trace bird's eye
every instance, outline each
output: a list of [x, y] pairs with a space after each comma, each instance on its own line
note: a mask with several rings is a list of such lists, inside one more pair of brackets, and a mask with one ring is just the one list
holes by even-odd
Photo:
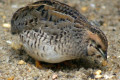
[[101, 45], [97, 45], [98, 48], [101, 48]]

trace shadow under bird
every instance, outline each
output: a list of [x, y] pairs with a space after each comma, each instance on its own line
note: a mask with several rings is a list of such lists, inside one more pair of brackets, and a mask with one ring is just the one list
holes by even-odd
[[63, 61], [81, 58], [83, 56], [87, 56], [89, 55], [94, 56], [91, 54], [100, 54], [106, 61], [107, 59], [107, 54], [108, 42], [106, 37], [104, 33], [98, 27], [91, 25], [83, 15], [73, 8], [65, 4], [55, 0], [41, 0], [36, 2], [35, 2], [19, 9], [15, 12], [11, 20], [11, 33], [14, 34], [18, 34], [20, 37], [21, 41], [23, 44], [24, 48], [29, 55], [35, 59], [41, 61], [51, 63], [58, 63]]

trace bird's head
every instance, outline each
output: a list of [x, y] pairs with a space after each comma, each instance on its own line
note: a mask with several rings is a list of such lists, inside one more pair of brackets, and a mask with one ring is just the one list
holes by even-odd
[[95, 27], [91, 27], [88, 31], [87, 33], [88, 33], [89, 38], [88, 45], [87, 50], [88, 48], [88, 55], [90, 55], [98, 53], [106, 60], [107, 60], [107, 51], [108, 45], [108, 41], [105, 35], [99, 28]]

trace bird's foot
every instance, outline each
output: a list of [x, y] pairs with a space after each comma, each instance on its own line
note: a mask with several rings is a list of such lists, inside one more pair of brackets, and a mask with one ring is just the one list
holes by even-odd
[[43, 68], [39, 61], [36, 60], [35, 63], [36, 67], [40, 69], [42, 69]]

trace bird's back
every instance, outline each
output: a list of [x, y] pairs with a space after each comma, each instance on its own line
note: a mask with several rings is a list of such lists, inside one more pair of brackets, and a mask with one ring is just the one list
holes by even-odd
[[52, 27], [52, 24], [56, 24], [62, 21], [69, 21], [73, 23], [78, 23], [79, 21], [80, 25], [87, 25], [85, 26], [89, 25], [89, 23], [85, 17], [76, 10], [69, 6], [54, 0], [40, 0], [40, 1], [30, 4], [25, 7], [18, 9], [14, 14], [11, 20], [11, 27], [12, 25], [11, 31], [13, 34], [18, 33], [19, 33], [24, 30], [34, 28], [36, 28], [41, 27], [37, 25], [44, 23], [42, 24], [49, 23]]

